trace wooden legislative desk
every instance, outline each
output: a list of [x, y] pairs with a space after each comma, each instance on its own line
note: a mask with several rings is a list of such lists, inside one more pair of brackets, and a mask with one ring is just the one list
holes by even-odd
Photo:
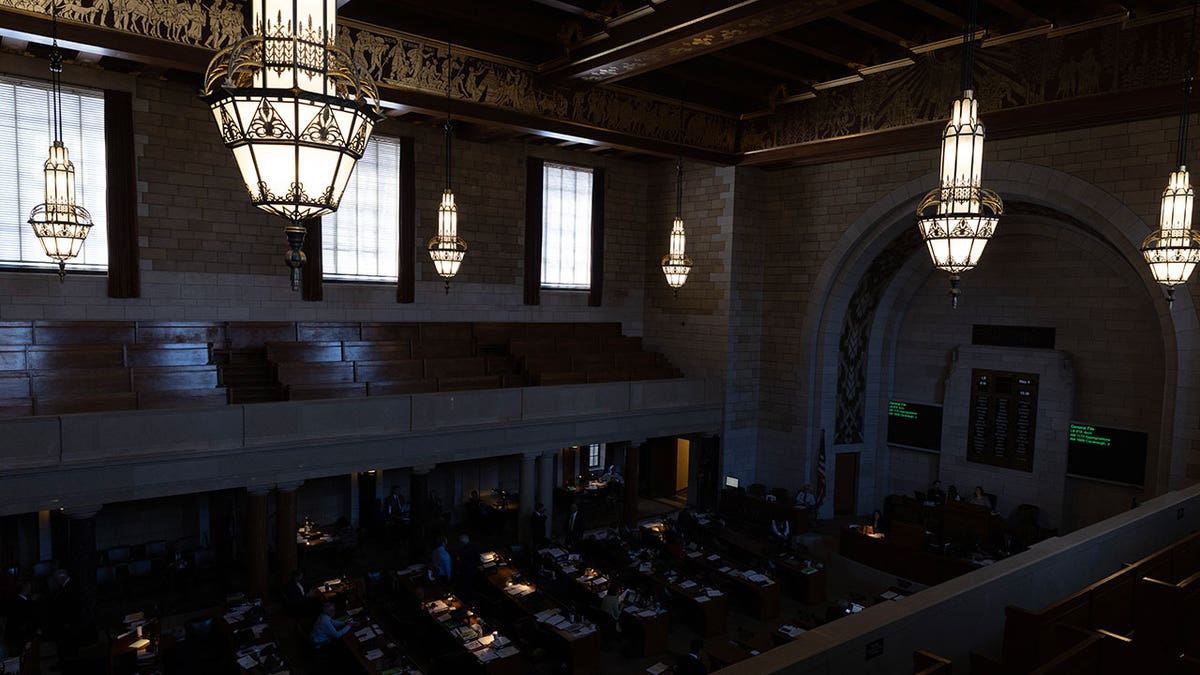
[[504, 562], [490, 563], [481, 569], [491, 589], [506, 601], [518, 617], [530, 617], [536, 620], [549, 648], [565, 660], [574, 675], [588, 675], [597, 671], [599, 667], [601, 641], [599, 632], [596, 627], [578, 620], [572, 622], [568, 620], [568, 612], [530, 581], [524, 578], [517, 569]]
[[739, 640], [717, 641], [706, 646], [705, 651], [709, 658], [711, 670], [715, 671], [756, 656], [770, 649], [775, 646], [770, 634], [756, 634], [743, 641]]
[[[549, 567], [572, 582], [573, 595], [582, 600], [592, 611], [599, 613], [601, 600], [611, 585], [610, 577], [584, 562], [579, 554], [569, 554], [561, 548], [546, 548], [538, 552], [543, 562]], [[669, 613], [664, 609], [659, 609], [644, 603], [640, 605], [631, 604], [622, 610], [621, 623], [622, 629], [636, 647], [635, 652], [642, 656], [649, 656], [666, 651], [669, 625]]]
[[368, 675], [420, 675], [420, 671], [399, 651], [398, 643], [388, 626], [381, 623], [365, 604], [363, 581], [356, 579], [352, 581], [334, 580], [318, 586], [315, 591], [323, 600], [335, 603], [339, 611], [338, 621], [351, 620], [351, 630], [342, 637], [343, 644], [364, 673]]
[[839, 554], [873, 568], [926, 585], [935, 585], [979, 568], [970, 560], [941, 556], [921, 550], [915, 550], [897, 545], [885, 537], [867, 535], [857, 528], [845, 528], [840, 532]]
[[799, 558], [791, 553], [784, 553], [773, 555], [768, 554], [768, 547], [765, 540], [727, 527], [714, 528], [715, 537], [723, 543], [749, 557], [768, 559], [774, 565], [776, 578], [781, 582], [792, 597], [807, 605], [816, 605], [824, 602], [826, 597], [826, 573], [823, 566], [818, 567], [812, 562]]
[[260, 600], [243, 600], [228, 604], [214, 621], [226, 638], [235, 672], [245, 675], [272, 675], [289, 671], [288, 666], [278, 648], [273, 629], [268, 623]]
[[462, 664], [470, 664], [469, 670], [494, 675], [526, 675], [529, 671], [529, 664], [514, 644], [446, 588], [435, 582], [428, 581], [425, 570], [414, 572], [400, 572], [394, 575], [399, 592], [415, 605], [428, 624], [435, 627], [434, 632], [443, 635], [462, 658]]
[[112, 637], [110, 642], [109, 661], [109, 672], [113, 672], [119, 663], [126, 662], [136, 663], [136, 672], [156, 672], [161, 669], [160, 646], [161, 635], [159, 618], [146, 618], [142, 612], [125, 616], [120, 633]]
[[768, 501], [765, 496], [756, 496], [734, 489], [725, 489], [720, 494], [719, 513], [728, 519], [739, 521], [745, 525], [766, 532], [773, 520], [781, 520], [789, 523], [792, 535], [797, 535], [809, 531], [809, 509], [797, 505], [790, 499]]
[[691, 578], [673, 573], [656, 574], [648, 564], [644, 564], [637, 569], [643, 578], [667, 590], [685, 609], [685, 620], [689, 622], [697, 632], [706, 637], [722, 634], [727, 631], [728, 599], [721, 591], [704, 585]]
[[702, 548], [685, 553], [685, 561], [713, 578], [743, 606], [751, 616], [760, 619], [769, 619], [778, 617], [780, 612], [780, 585], [766, 575], [742, 568], [735, 562], [719, 554]]

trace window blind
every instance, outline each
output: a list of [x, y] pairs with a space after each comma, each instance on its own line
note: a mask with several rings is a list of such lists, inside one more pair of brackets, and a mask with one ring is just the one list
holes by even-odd
[[[4, 77], [0, 77], [0, 143], [12, 149], [13, 153], [0, 164], [0, 209], [0, 265], [52, 269], [58, 265], [48, 257], [27, 221], [31, 210], [45, 200], [43, 171], [52, 137], [50, 114], [52, 97], [49, 83]], [[68, 269], [106, 270], [108, 262], [106, 187], [106, 165], [103, 92], [64, 86], [62, 92], [63, 140], [75, 169], [75, 202], [88, 210], [92, 217], [93, 225], [78, 257], [68, 262]]]
[[592, 211], [593, 169], [546, 163], [543, 167], [543, 203], [542, 286], [547, 288], [578, 289], [590, 289], [591, 279]]
[[397, 281], [399, 266], [398, 246], [400, 221], [400, 173], [401, 143], [397, 138], [374, 136], [368, 145], [363, 157], [356, 166], [336, 212], [322, 218], [322, 253], [325, 279], [363, 281]]

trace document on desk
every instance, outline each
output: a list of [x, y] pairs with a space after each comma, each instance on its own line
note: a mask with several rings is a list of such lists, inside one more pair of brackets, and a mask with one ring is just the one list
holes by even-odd
[[371, 649], [364, 654], [365, 658], [369, 661], [373, 661], [382, 658], [384, 654], [382, 650], [378, 649]]
[[884, 600], [891, 600], [895, 598], [897, 594], [895, 592], [888, 590], [881, 594], [880, 593], [880, 598]]
[[679, 587], [686, 589], [696, 586], [696, 582], [688, 580], [681, 583]]
[[706, 595], [700, 595], [695, 598], [696, 603], [705, 603], [709, 602], [710, 598]]
[[238, 665], [243, 669], [249, 669], [253, 668], [259, 664], [253, 657], [249, 655], [241, 656], [237, 661]]
[[660, 675], [668, 670], [669, 666], [665, 663], [659, 662], [647, 668], [646, 672], [652, 675]]
[[508, 646], [498, 651], [496, 655], [500, 658], [507, 658], [515, 655], [519, 653], [518, 647], [513, 646]]
[[657, 615], [655, 609], [645, 609], [637, 612], [637, 616], [644, 618], [652, 618]]
[[369, 626], [355, 632], [355, 635], [359, 642], [365, 642], [375, 637], [376, 635], [375, 631]]

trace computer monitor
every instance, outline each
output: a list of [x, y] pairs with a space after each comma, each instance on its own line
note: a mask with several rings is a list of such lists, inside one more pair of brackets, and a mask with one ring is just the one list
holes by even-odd
[[735, 477], [731, 476], [725, 476], [725, 487], [735, 488], [739, 487], [739, 479]]

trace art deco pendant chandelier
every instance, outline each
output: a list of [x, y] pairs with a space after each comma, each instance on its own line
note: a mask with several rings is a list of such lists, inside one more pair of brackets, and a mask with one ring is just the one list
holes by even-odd
[[288, 221], [285, 231], [289, 247], [285, 254], [293, 290], [299, 290], [305, 257], [302, 248], [306, 232], [304, 221], [335, 212], [356, 163], [363, 155], [375, 123], [380, 119], [377, 89], [371, 78], [359, 71], [350, 57], [336, 47], [336, 0], [253, 0], [251, 34], [215, 55], [206, 73], [202, 98], [209, 104], [225, 144], [233, 153], [253, 205]]
[[444, 279], [446, 292], [449, 292], [450, 280], [457, 274], [464, 259], [467, 248], [465, 240], [458, 236], [457, 225], [457, 211], [454, 194], [451, 187], [453, 126], [450, 111], [452, 60], [451, 48], [448, 43], [446, 66], [446, 108], [447, 116], [444, 128], [445, 160], [445, 186], [438, 209], [438, 230], [436, 235], [429, 240], [427, 248], [437, 274]]
[[1188, 54], [1187, 72], [1184, 83], [1177, 151], [1177, 170], [1171, 173], [1167, 186], [1162, 193], [1159, 228], [1142, 241], [1141, 251], [1156, 281], [1165, 287], [1168, 306], [1173, 304], [1175, 287], [1187, 282], [1200, 258], [1200, 234], [1192, 229], [1194, 194], [1186, 164], [1186, 151], [1189, 122], [1189, 104], [1193, 87], [1196, 46], [1196, 3], [1193, 1], [1191, 19], [1191, 36]]
[[943, 134], [940, 167], [940, 186], [927, 193], [917, 207], [917, 223], [935, 267], [950, 273], [951, 296], [953, 307], [958, 305], [960, 274], [974, 268], [978, 263], [988, 241], [993, 235], [1003, 209], [1003, 202], [996, 193], [981, 186], [983, 145], [985, 129], [978, 116], [978, 103], [973, 96], [973, 74], [976, 2], [969, 2], [968, 19], [963, 42], [962, 82], [963, 96], [953, 104], [951, 117]]
[[44, 166], [44, 202], [33, 208], [28, 221], [48, 256], [58, 262], [60, 281], [64, 280], [66, 261], [77, 257], [92, 226], [90, 213], [75, 201], [75, 170], [62, 139], [61, 75], [63, 68], [63, 58], [58, 46], [56, 5], [52, 4], [53, 41], [50, 62], [52, 93], [50, 121], [53, 139], [49, 149], [49, 156]]

